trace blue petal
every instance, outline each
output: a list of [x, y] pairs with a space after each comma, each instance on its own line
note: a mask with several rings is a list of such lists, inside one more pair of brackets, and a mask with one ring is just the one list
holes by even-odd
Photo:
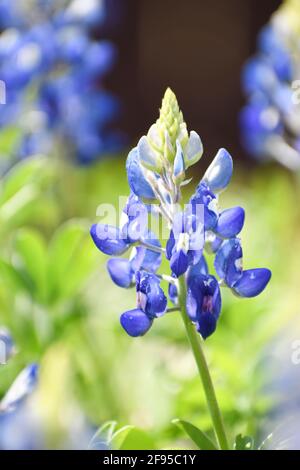
[[240, 240], [236, 238], [224, 241], [218, 251], [217, 251], [214, 263], [215, 268], [218, 275], [229, 287], [232, 287], [242, 274], [242, 250]]
[[294, 91], [293, 90], [290, 86], [289, 84], [279, 84], [274, 91], [272, 98], [275, 109], [276, 108], [281, 112], [285, 114], [286, 113], [292, 112], [294, 104], [293, 101], [293, 95]]
[[205, 339], [211, 335], [216, 329], [217, 321], [215, 317], [211, 314], [210, 313], [206, 313], [202, 315], [201, 314], [196, 324], [197, 331], [201, 334], [204, 340]]
[[173, 218], [172, 231], [175, 239], [178, 240], [179, 235], [187, 230], [186, 229], [185, 223], [186, 225], [185, 215], [183, 211], [179, 211], [181, 212], [176, 212]]
[[107, 264], [107, 268], [111, 278], [114, 283], [120, 287], [127, 288], [131, 286], [133, 281], [133, 272], [131, 267], [131, 263], [127, 259], [119, 258], [113, 258], [108, 260]]
[[268, 103], [262, 102], [253, 102], [244, 107], [240, 114], [240, 125], [242, 133], [242, 143], [246, 150], [258, 158], [260, 158], [268, 153], [267, 144], [270, 137], [275, 134], [279, 135], [283, 134], [284, 127], [278, 110], [273, 107], [271, 108]]
[[185, 163], [187, 168], [192, 165], [196, 163], [201, 157], [203, 153], [203, 146], [201, 140], [199, 136], [195, 131], [191, 131], [189, 139], [185, 149]]
[[208, 313], [218, 319], [221, 309], [221, 296], [218, 282], [214, 276], [200, 274], [188, 278], [188, 284], [187, 301], [186, 305], [188, 314], [192, 321], [198, 322], [201, 316]]
[[146, 205], [141, 202], [137, 196], [132, 193], [129, 197], [126, 205], [123, 211], [123, 214], [126, 214], [128, 221], [122, 226], [122, 234], [124, 239], [129, 243], [134, 243], [138, 240], [142, 238], [145, 234], [147, 230], [148, 222], [148, 213]]
[[133, 148], [129, 153], [127, 158], [126, 167], [129, 185], [131, 189], [137, 196], [142, 197], [148, 199], [155, 199], [155, 195], [150, 185], [146, 180], [144, 176], [143, 171], [138, 160], [137, 148]]
[[216, 253], [217, 251], [220, 247], [223, 241], [223, 240], [217, 237], [211, 242], [211, 249], [213, 253]]
[[239, 296], [244, 297], [254, 297], [258, 295], [263, 291], [270, 280], [271, 276], [271, 270], [264, 268], [259, 268], [253, 269], [243, 271], [242, 275], [239, 279], [234, 285], [233, 289]]
[[277, 82], [276, 77], [274, 71], [268, 62], [263, 59], [254, 57], [256, 58], [249, 59], [242, 72], [242, 78], [243, 86], [245, 91], [250, 94], [255, 92], [260, 91], [268, 93], [274, 88]]
[[173, 230], [171, 230], [170, 233], [170, 235], [166, 245], [166, 257], [169, 261], [171, 259], [174, 246], [175, 246], [175, 239]]
[[271, 58], [273, 65], [275, 71], [277, 76], [281, 82], [286, 82], [284, 81], [291, 82], [293, 79], [293, 61], [292, 56], [286, 51], [282, 50], [275, 55]]
[[95, 244], [99, 250], [108, 255], [119, 255], [124, 253], [128, 248], [129, 244], [125, 242], [119, 229], [116, 227], [105, 224], [99, 224], [101, 223], [92, 225], [90, 232], [92, 238]]
[[182, 181], [184, 180], [185, 172], [185, 166], [184, 161], [182, 148], [179, 141], [177, 139], [176, 144], [176, 153], [174, 161], [174, 167], [173, 174], [176, 181]]
[[229, 153], [223, 148], [221, 148], [210, 165], [205, 174], [203, 179], [208, 185], [211, 190], [215, 192], [218, 192], [226, 188], [230, 181], [232, 174], [233, 168], [233, 164], [232, 159]]
[[188, 255], [181, 250], [174, 252], [171, 257], [170, 264], [171, 271], [178, 277], [185, 273], [188, 267], [189, 262], [189, 258]]
[[208, 266], [206, 260], [204, 256], [202, 256], [199, 262], [189, 268], [188, 273], [187, 282], [189, 283], [192, 278], [192, 277], [197, 276], [200, 274], [204, 275], [208, 275]]
[[[189, 251], [193, 252], [194, 264], [199, 261], [205, 242], [205, 208], [203, 211], [203, 207], [195, 207], [195, 205], [189, 204], [186, 209], [185, 214], [185, 224], [186, 230], [189, 235]], [[200, 253], [199, 257], [196, 252]]]
[[145, 312], [151, 317], [156, 317], [161, 316], [165, 313], [167, 306], [167, 299], [162, 289], [157, 285], [156, 284], [147, 295], [147, 302]]
[[216, 204], [217, 200], [215, 194], [210, 190], [205, 182], [201, 181], [196, 190], [195, 194], [191, 197], [190, 202], [192, 207], [193, 213], [201, 217], [202, 213], [201, 208], [196, 209], [198, 205], [204, 205], [204, 222], [205, 230], [212, 230], [216, 225], [218, 217], [217, 209]]
[[140, 306], [150, 318], [154, 318], [162, 315], [165, 313], [167, 305], [167, 299], [163, 291], [160, 286], [160, 281], [158, 277], [153, 274], [147, 273], [143, 271], [139, 271], [136, 275], [137, 292], [141, 294], [137, 296], [140, 301]]
[[161, 167], [161, 163], [157, 155], [152, 149], [150, 145], [146, 136], [142, 136], [139, 141], [137, 147], [137, 152], [139, 161], [147, 168], [148, 168], [153, 171], [160, 171]]
[[271, 24], [268, 24], [262, 28], [259, 33], [257, 39], [258, 48], [267, 55], [271, 55], [275, 52], [282, 50], [283, 46], [281, 39], [275, 29]]
[[201, 312], [201, 307], [203, 300], [203, 294], [201, 289], [198, 289], [198, 292], [194, 292], [191, 288], [189, 288], [187, 294], [186, 303], [186, 307], [189, 318], [194, 322], [196, 322]]
[[168, 289], [168, 294], [170, 299], [173, 304], [177, 305], [178, 303], [178, 294], [177, 287], [173, 284], [170, 283]]
[[153, 322], [141, 309], [132, 309], [134, 310], [127, 311], [122, 314], [120, 318], [120, 322], [122, 326], [128, 334], [133, 337], [143, 336], [150, 328]]
[[228, 209], [224, 210], [220, 215], [216, 226], [214, 230], [220, 237], [225, 238], [230, 238], [235, 237], [242, 229], [244, 224], [245, 216], [244, 208], [238, 207]]
[[[161, 253], [156, 252], [151, 250], [152, 249], [145, 249], [145, 254], [143, 260], [141, 264], [141, 268], [153, 273], [155, 273], [160, 266], [161, 265], [162, 257]], [[151, 241], [154, 242], [154, 240]]]
[[188, 262], [189, 266], [193, 266], [198, 264], [200, 262], [203, 255], [203, 249], [199, 249], [199, 250], [191, 248], [191, 244], [190, 243], [190, 248], [187, 254], [188, 254]]
[[[135, 271], [142, 269], [147, 271], [151, 273], [155, 273], [160, 266], [162, 259], [162, 253], [155, 251], [150, 248], [146, 248], [142, 246], [140, 246], [133, 249], [134, 250], [134, 254], [130, 259], [132, 270]], [[155, 247], [161, 248], [161, 243], [153, 232], [149, 231], [147, 234], [147, 236], [142, 238], [142, 241], [146, 243]]]

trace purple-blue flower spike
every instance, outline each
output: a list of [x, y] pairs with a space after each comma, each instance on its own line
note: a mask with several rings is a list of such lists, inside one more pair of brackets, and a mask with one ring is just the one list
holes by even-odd
[[[159, 283], [162, 278], [169, 281], [169, 299], [178, 304], [179, 279], [184, 278], [187, 291], [187, 313], [204, 340], [216, 330], [221, 308], [220, 287], [227, 286], [239, 297], [252, 297], [261, 293], [269, 282], [271, 275], [270, 271], [264, 268], [243, 270], [242, 263], [242, 249], [239, 235], [244, 225], [245, 211], [241, 206], [222, 209], [219, 206], [220, 193], [225, 190], [231, 180], [233, 169], [232, 158], [227, 150], [220, 149], [204, 174], [189, 202], [184, 208], [180, 206], [182, 185], [186, 184], [186, 171], [201, 158], [203, 151], [202, 141], [195, 131], [188, 133], [186, 124], [174, 93], [168, 88], [163, 100], [159, 118], [129, 153], [126, 166], [130, 193], [123, 211], [119, 227], [99, 223], [92, 226], [91, 235], [95, 244], [100, 251], [113, 257], [107, 263], [108, 272], [114, 283], [123, 288], [133, 287], [142, 272], [148, 280], [148, 288], [151, 295], [161, 297], [162, 291]], [[148, 331], [157, 315], [147, 312], [138, 302], [135, 308], [122, 314], [120, 322], [130, 336], [140, 336]], [[165, 219], [170, 232], [168, 240], [159, 240], [158, 236], [150, 232], [148, 225], [151, 212], [149, 204], [152, 200], [161, 217]], [[218, 296], [216, 309], [208, 294], [204, 295], [204, 307], [201, 306], [201, 292], [210, 289], [205, 285], [213, 283]], [[205, 257], [208, 250], [213, 254], [216, 273], [209, 273]], [[170, 272], [156, 276], [161, 264], [163, 255], [169, 260]], [[130, 251], [130, 258], [115, 258]], [[195, 317], [191, 311], [198, 304], [198, 313]], [[156, 290], [151, 291], [152, 285], [156, 285]], [[220, 278], [216, 280], [215, 274]]]
[[[203, 149], [200, 137], [194, 130], [189, 133], [175, 95], [169, 88], [164, 95], [159, 117], [128, 155], [126, 167], [130, 192], [118, 227], [100, 223], [93, 225], [91, 229], [92, 239], [99, 250], [113, 257], [108, 260], [107, 268], [112, 281], [120, 287], [127, 288], [136, 286], [136, 304], [120, 315], [120, 324], [130, 337], [144, 336], [156, 323], [156, 319], [168, 313], [180, 311], [203, 384], [219, 448], [228, 450], [229, 446], [206, 361], [202, 350], [201, 341], [211, 336], [216, 330], [222, 307], [221, 289], [228, 286], [238, 297], [252, 297], [261, 293], [270, 280], [271, 272], [264, 268], [243, 270], [241, 241], [238, 237], [244, 225], [245, 213], [243, 207], [219, 208], [220, 193], [226, 189], [232, 177], [233, 165], [232, 158], [226, 149], [220, 149], [197, 186], [187, 205], [182, 204], [181, 187], [189, 183], [187, 170], [202, 157]], [[158, 215], [168, 231], [162, 231], [161, 236], [152, 232], [151, 218]], [[208, 271], [207, 253], [214, 257], [215, 274]], [[168, 308], [168, 300], [161, 285], [162, 279], [168, 283], [168, 296], [174, 307]], [[160, 272], [163, 256], [169, 263], [169, 272]], [[129, 257], [115, 257], [129, 252]]]

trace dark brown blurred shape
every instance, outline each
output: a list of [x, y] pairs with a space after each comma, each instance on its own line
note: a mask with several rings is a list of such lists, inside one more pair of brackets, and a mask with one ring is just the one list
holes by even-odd
[[211, 156], [221, 146], [227, 147], [236, 157], [245, 156], [240, 146], [237, 119], [243, 100], [240, 84], [241, 68], [247, 58], [254, 52], [257, 33], [281, 2], [277, 0], [188, 0], [184, 1], [164, 0], [123, 0], [123, 19], [113, 38], [117, 43], [119, 51], [119, 63], [110, 79], [109, 85], [124, 101], [124, 113], [119, 125], [130, 137], [130, 142], [135, 143], [138, 137], [146, 131], [151, 123], [156, 119], [162, 96], [166, 87], [170, 86], [175, 91], [190, 129], [196, 129], [203, 141], [205, 150]]

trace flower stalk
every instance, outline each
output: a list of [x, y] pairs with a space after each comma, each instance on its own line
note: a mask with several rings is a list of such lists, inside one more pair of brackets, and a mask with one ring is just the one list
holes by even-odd
[[221, 450], [229, 450], [229, 446], [220, 409], [217, 400], [216, 395], [211, 377], [204, 353], [200, 342], [201, 340], [188, 316], [186, 309], [186, 285], [184, 276], [179, 277], [179, 297], [180, 309], [186, 332], [197, 366], [204, 391], [208, 407], [211, 417], [218, 444]]

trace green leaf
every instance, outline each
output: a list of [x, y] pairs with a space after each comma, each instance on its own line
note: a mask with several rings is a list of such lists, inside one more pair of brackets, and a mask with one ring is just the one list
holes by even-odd
[[55, 175], [54, 166], [49, 159], [43, 156], [36, 156], [25, 160], [14, 165], [0, 181], [0, 235], [3, 240], [3, 235], [18, 226], [23, 225], [30, 220], [34, 219], [39, 221], [45, 218], [45, 214], [48, 214], [49, 207], [49, 194], [50, 183], [53, 183]]
[[33, 206], [38, 199], [39, 194], [37, 190], [33, 184], [28, 184], [23, 187], [14, 194], [7, 200], [2, 203], [0, 207], [0, 220], [1, 224], [8, 225], [11, 227], [14, 225], [20, 224], [26, 219], [27, 215], [32, 210]]
[[121, 445], [119, 450], [155, 450], [156, 448], [154, 440], [150, 434], [143, 430], [135, 428], [132, 428], [127, 434], [122, 444]]
[[52, 301], [62, 298], [70, 297], [76, 293], [91, 271], [96, 262], [96, 258], [94, 255], [94, 248], [89, 236], [89, 223], [78, 220], [72, 220], [60, 227], [56, 232], [49, 246], [49, 266], [48, 271], [50, 291], [50, 296]]
[[14, 152], [15, 149], [18, 145], [22, 135], [22, 130], [18, 127], [8, 126], [4, 128], [3, 128], [0, 133], [0, 154], [1, 160], [4, 159], [9, 160]]
[[39, 155], [19, 162], [10, 169], [3, 179], [1, 191], [0, 204], [8, 200], [21, 189], [28, 184], [32, 184], [36, 187], [45, 184], [54, 178], [54, 168], [49, 158]]
[[124, 426], [114, 433], [111, 440], [111, 445], [112, 449], [116, 449], [117, 450], [121, 449], [124, 442], [129, 433], [135, 428], [133, 425], [127, 425], [125, 426]]
[[174, 424], [185, 431], [185, 432], [192, 440], [198, 447], [199, 449], [204, 450], [218, 450], [216, 446], [205, 433], [204, 433], [199, 429], [192, 424], [186, 421], [178, 419], [176, 419], [171, 422]]
[[25, 284], [23, 278], [18, 271], [11, 264], [4, 260], [0, 258], [0, 274], [1, 282], [4, 286], [6, 290], [14, 295], [14, 292], [19, 289], [26, 289], [27, 287], [26, 282]]
[[15, 268], [24, 272], [31, 280], [34, 290], [34, 292], [38, 299], [42, 301], [45, 300], [47, 289], [47, 277], [46, 279], [47, 257], [46, 244], [39, 232], [28, 229], [21, 229], [17, 231], [15, 239], [15, 251], [16, 251], [14, 263]]
[[243, 436], [240, 434], [236, 436], [235, 440], [234, 449], [237, 450], [253, 450], [254, 442], [252, 437], [248, 436]]

